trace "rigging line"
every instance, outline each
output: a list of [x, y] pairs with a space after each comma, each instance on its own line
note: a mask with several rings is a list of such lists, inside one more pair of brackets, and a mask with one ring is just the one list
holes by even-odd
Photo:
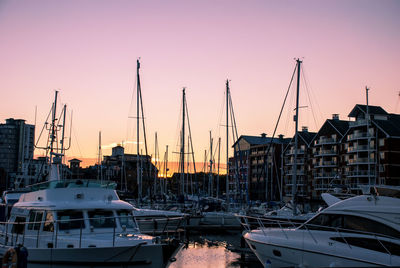
[[[312, 97], [311, 102], [313, 99], [315, 103], [318, 110], [319, 111], [315, 111], [320, 115], [319, 118], [315, 117], [321, 122], [325, 121], [324, 120], [324, 118], [322, 116], [323, 113], [320, 111], [322, 111], [321, 108], [319, 104], [316, 100], [317, 100], [317, 97], [315, 91], [314, 91], [312, 86], [310, 82], [308, 81], [307, 76], [308, 78], [307, 71], [307, 65], [305, 69], [304, 70], [304, 65], [302, 66], [303, 72], [303, 77], [305, 82], [307, 83], [307, 87], [309, 87], [310, 88], [311, 96]], [[318, 126], [317, 124], [316, 128]]]
[[185, 102], [186, 114], [186, 116], [188, 124], [189, 139], [191, 147], [192, 153], [193, 164], [194, 172], [196, 173], [195, 159], [193, 147], [192, 137], [190, 125], [189, 115], [187, 103], [187, 99]]
[[[135, 100], [135, 86], [137, 83], [137, 77], [138, 76], [134, 75], [134, 83], [132, 88], [131, 101], [129, 107], [127, 120], [126, 137], [125, 141], [129, 141], [132, 136], [132, 140], [134, 140], [133, 130], [133, 126], [131, 126], [130, 122], [133, 120], [130, 120], [134, 117], [133, 112], [133, 104]], [[133, 146], [128, 143], [126, 146], [131, 148]]]
[[221, 103], [220, 108], [218, 119], [217, 126], [218, 134], [217, 134], [219, 138], [221, 135], [222, 118], [224, 112], [225, 104], [225, 92], [224, 90], [223, 98]]
[[313, 105], [312, 98], [310, 96], [310, 92], [311, 88], [309, 88], [309, 84], [305, 76], [304, 71], [304, 64], [303, 66], [303, 70], [302, 75], [306, 90], [309, 103], [310, 103], [311, 112], [313, 116], [315, 127], [316, 128], [318, 127], [317, 122], [314, 109], [313, 110]]
[[[276, 132], [277, 128], [279, 124], [282, 113], [285, 106], [286, 101], [295, 75], [298, 63], [296, 63], [291, 79], [285, 96], [284, 101], [279, 114], [278, 119], [273, 132], [269, 145], [268, 145], [266, 154], [264, 156], [264, 164], [265, 162], [268, 167], [267, 158], [272, 145]], [[264, 175], [263, 172], [265, 172], [265, 168], [261, 171], [260, 177]]]
[[[141, 111], [142, 123], [143, 131], [145, 146], [145, 154], [148, 155], [147, 142], [146, 133], [145, 122], [144, 111], [142, 97], [141, 86], [140, 82], [140, 78], [137, 79], [138, 83], [138, 88], [140, 101]], [[138, 77], [139, 75], [139, 70], [138, 72]]]
[[37, 146], [40, 140], [42, 134], [45, 129], [46, 125], [47, 122], [51, 113], [52, 109], [50, 109], [49, 114], [48, 113], [47, 117], [45, 121], [45, 124], [44, 124], [37, 140], [35, 146], [35, 148], [39, 148]]
[[78, 140], [75, 132], [71, 130], [71, 131], [73, 134], [76, 141], [77, 147], [78, 147], [79, 155], [82, 159], [83, 157], [83, 155], [82, 155]]
[[[286, 118], [286, 124], [284, 129], [284, 133], [288, 133], [289, 131], [289, 124], [291, 121], [292, 113], [289, 108], [287, 111]], [[295, 105], [293, 105], [295, 101], [296, 96], [295, 91], [295, 90], [291, 91], [290, 92], [289, 99], [290, 103], [289, 103], [288, 107], [292, 107]]]

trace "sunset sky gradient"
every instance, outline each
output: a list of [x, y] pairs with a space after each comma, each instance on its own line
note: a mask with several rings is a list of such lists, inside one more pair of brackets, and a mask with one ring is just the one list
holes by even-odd
[[[344, 120], [355, 104], [366, 102], [365, 86], [370, 87], [369, 104], [382, 106], [387, 112], [399, 113], [400, 13], [400, 1], [370, 1], [366, 0], [310, 1], [223, 0], [181, 1], [92, 0], [74, 1], [36, 0], [0, 0], [0, 122], [4, 123], [6, 118], [24, 119], [32, 125], [35, 121], [35, 107], [37, 107], [37, 135], [51, 106], [55, 89], [59, 89], [61, 101], [73, 110], [72, 148], [67, 153], [68, 157], [97, 158], [98, 132], [102, 131], [102, 145], [107, 145], [136, 139], [136, 123], [128, 116], [135, 116], [136, 106], [132, 99], [135, 87], [136, 58], [141, 58], [141, 80], [150, 154], [154, 154], [154, 132], [158, 132], [159, 148], [162, 157], [168, 143], [170, 161], [176, 161], [179, 141], [180, 107], [182, 87], [187, 87], [187, 100], [197, 162], [203, 162], [204, 150], [209, 149], [209, 131], [212, 130], [215, 145], [218, 137], [222, 136], [221, 159], [225, 162], [225, 138], [223, 106], [226, 79], [231, 79], [231, 90], [239, 134], [247, 135], [272, 134], [295, 64], [294, 58], [302, 58], [307, 83], [303, 83], [300, 104], [308, 107], [300, 110], [300, 126], [307, 125], [311, 131], [317, 131], [324, 121], [336, 112]], [[293, 135], [292, 106], [284, 117], [277, 134]], [[136, 145], [128, 145], [128, 152], [136, 153]], [[104, 149], [103, 154], [110, 154], [110, 149]]]

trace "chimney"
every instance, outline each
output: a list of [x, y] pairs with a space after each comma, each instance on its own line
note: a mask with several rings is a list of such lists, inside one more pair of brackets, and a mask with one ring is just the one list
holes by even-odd
[[267, 134], [265, 133], [261, 133], [261, 137], [264, 138], [266, 138]]
[[281, 134], [279, 136], [278, 134], [279, 140], [281, 140], [282, 141], [284, 136], [285, 135]]
[[332, 119], [335, 120], [339, 120], [339, 114], [332, 114]]
[[306, 126], [302, 126], [302, 132], [308, 132], [308, 127]]

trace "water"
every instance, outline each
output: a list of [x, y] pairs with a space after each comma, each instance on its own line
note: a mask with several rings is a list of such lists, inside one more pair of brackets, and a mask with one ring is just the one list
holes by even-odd
[[241, 241], [241, 235], [239, 231], [234, 233], [214, 234], [205, 234], [189, 235], [188, 242], [180, 252], [176, 256], [176, 261], [169, 266], [171, 268], [201, 268], [213, 268], [236, 267], [245, 268], [250, 267], [259, 268], [263, 267], [254, 254], [247, 248], [244, 249], [240, 247]]

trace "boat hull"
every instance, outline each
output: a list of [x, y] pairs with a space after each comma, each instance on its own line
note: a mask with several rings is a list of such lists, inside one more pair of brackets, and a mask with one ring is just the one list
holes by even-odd
[[[260, 261], [266, 267], [291, 267], [295, 266], [314, 267], [368, 267], [391, 266], [400, 266], [400, 256], [378, 253], [372, 251], [368, 253], [364, 250], [360, 250], [355, 247], [348, 248], [341, 246], [336, 248], [335, 243], [324, 243], [322, 239], [316, 245], [312, 238], [305, 233], [301, 234], [295, 233], [289, 230], [283, 231], [287, 234], [287, 238], [280, 228], [280, 230], [268, 229], [263, 230], [257, 230], [257, 232], [245, 233], [244, 238], [251, 249]], [[299, 239], [298, 235], [303, 235], [303, 239]], [[297, 244], [294, 241], [303, 241]], [[297, 237], [293, 236], [294, 233]]]
[[[174, 257], [182, 245], [176, 243], [170, 244], [144, 245], [113, 247], [83, 248], [28, 248], [28, 267], [38, 268], [51, 267], [63, 268], [72, 267], [164, 267], [174, 260]], [[3, 255], [7, 251], [9, 247], [2, 246], [0, 249], [0, 254]]]

